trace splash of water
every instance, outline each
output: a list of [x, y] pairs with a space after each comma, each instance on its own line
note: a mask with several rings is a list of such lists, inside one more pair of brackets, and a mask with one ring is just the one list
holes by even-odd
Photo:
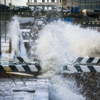
[[[36, 53], [38, 56], [41, 62], [42, 69], [43, 73], [42, 77], [49, 77], [52, 83], [52, 85], [50, 89], [50, 100], [85, 100], [85, 98], [81, 95], [79, 93], [79, 89], [76, 87], [75, 82], [76, 81], [69, 81], [61, 76], [59, 73], [61, 73], [63, 70], [63, 65], [65, 65], [70, 62], [71, 64], [72, 60], [77, 56], [73, 53], [71, 46], [72, 43], [69, 42], [75, 38], [73, 38], [75, 34], [75, 31], [73, 31], [73, 28], [81, 30], [79, 27], [80, 26], [75, 26], [69, 23], [66, 23], [59, 20], [51, 23], [45, 26], [39, 34], [39, 37], [36, 42]], [[76, 35], [78, 35], [77, 33]]]
[[15, 19], [9, 23], [9, 34], [11, 39], [12, 47], [11, 49], [15, 51], [16, 52], [18, 56], [28, 56], [26, 54], [26, 50], [24, 45], [22, 35], [20, 30], [19, 21]]
[[20, 42], [19, 40], [20, 43], [18, 56], [24, 57], [22, 56], [27, 57], [27, 53], [25, 47], [23, 40], [22, 34], [20, 34]]
[[18, 48], [19, 40], [20, 31], [18, 30], [20, 29], [18, 20], [14, 20], [10, 22], [9, 25], [9, 33], [12, 43], [11, 41], [12, 45], [12, 49], [16, 51], [17, 52], [18, 52]]
[[63, 67], [62, 66], [70, 62], [77, 56], [95, 56], [100, 54], [100, 48], [99, 50], [100, 44], [100, 34], [96, 31], [95, 31], [88, 29], [85, 30], [85, 29], [80, 28], [80, 26], [76, 26], [69, 23], [66, 23], [61, 21], [57, 21], [49, 24], [47, 26], [43, 27], [42, 32], [41, 30], [39, 34], [39, 38], [36, 42], [36, 53], [41, 61], [42, 70], [44, 73], [42, 77], [49, 77], [52, 83], [52, 85], [50, 89], [50, 100], [85, 100], [85, 99], [81, 94], [80, 96], [79, 90], [76, 86], [76, 85], [75, 81], [69, 81], [64, 78], [60, 75], [59, 74], [62, 70]]
[[51, 78], [52, 84], [50, 87], [50, 100], [85, 100], [85, 96], [84, 98], [79, 92], [79, 88], [77, 88], [75, 80], [69, 80], [60, 76], [61, 75], [56, 75]]

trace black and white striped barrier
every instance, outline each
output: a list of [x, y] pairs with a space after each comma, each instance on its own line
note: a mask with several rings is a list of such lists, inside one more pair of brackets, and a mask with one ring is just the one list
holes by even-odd
[[[76, 61], [75, 62], [79, 64], [69, 65], [65, 66], [64, 69], [69, 71], [72, 72], [100, 72], [100, 66], [98, 65], [100, 61], [100, 57], [78, 57]], [[27, 63], [30, 61], [25, 57], [17, 57], [18, 61], [22, 63]], [[92, 63], [94, 64], [98, 64], [96, 65], [92, 65]], [[82, 66], [82, 64], [83, 64], [83, 65]]]
[[[78, 57], [73, 65], [71, 64], [67, 64], [69, 65], [64, 66], [64, 70], [71, 72], [100, 72], [100, 64], [99, 66], [100, 62], [100, 58], [98, 57]], [[2, 63], [1, 61], [0, 68], [0, 72], [9, 72], [7, 71], [14, 72], [38, 72], [42, 69], [41, 68], [39, 63], [33, 63], [29, 61], [30, 60], [26, 58], [28, 57], [17, 57], [16, 59], [18, 60], [14, 63], [8, 63], [10, 62], [4, 63], [4, 62]]]
[[28, 33], [24, 33], [21, 35], [26, 36], [30, 36], [30, 34]]
[[73, 72], [100, 72], [100, 66], [94, 65], [66, 65], [62, 68], [66, 71]]
[[[74, 63], [83, 64], [87, 64], [85, 65], [90, 64], [100, 65], [100, 57], [79, 57], [74, 61]], [[22, 63], [24, 62], [29, 63], [30, 61], [26, 58], [28, 57], [17, 57], [17, 60]]]
[[32, 72], [38, 72], [42, 69], [41, 68], [39, 64], [25, 63], [23, 64], [0, 64], [0, 72], [9, 72], [7, 71], [14, 72], [29, 72], [27, 73]]
[[100, 57], [78, 57], [74, 62], [74, 63], [83, 64], [89, 64], [100, 65]]
[[25, 37], [34, 37], [34, 33], [30, 33], [26, 32], [27, 33], [22, 33], [22, 36]]
[[31, 63], [31, 61], [26, 57], [17, 57], [16, 60], [16, 62], [23, 63]]

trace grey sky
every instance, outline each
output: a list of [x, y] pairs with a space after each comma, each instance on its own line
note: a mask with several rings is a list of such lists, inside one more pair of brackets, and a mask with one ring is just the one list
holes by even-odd
[[[12, 1], [13, 6], [14, 5], [23, 6], [28, 6], [26, 4], [27, 0], [6, 0], [7, 4], [7, 5]], [[4, 0], [1, 0], [2, 3], [4, 3]]]

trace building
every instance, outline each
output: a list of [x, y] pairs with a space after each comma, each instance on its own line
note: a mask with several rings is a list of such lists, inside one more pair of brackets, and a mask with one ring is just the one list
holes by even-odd
[[79, 0], [79, 6], [81, 10], [83, 9], [87, 9], [87, 11], [89, 11], [100, 10], [100, 0]]
[[34, 9], [33, 10], [37, 9], [38, 8], [45, 10], [49, 10], [62, 8], [62, 0], [27, 0], [29, 1], [25, 4], [29, 5], [27, 6]]
[[66, 8], [69, 9], [73, 7], [79, 7], [79, 0], [62, 0], [62, 7], [66, 9]]
[[29, 5], [27, 6], [32, 8], [33, 6], [33, 9], [38, 8], [45, 9], [43, 10], [48, 10], [57, 9], [58, 10], [62, 8], [69, 9], [71, 9], [71, 7], [79, 7], [79, 0], [27, 0], [29, 1], [25, 4]]

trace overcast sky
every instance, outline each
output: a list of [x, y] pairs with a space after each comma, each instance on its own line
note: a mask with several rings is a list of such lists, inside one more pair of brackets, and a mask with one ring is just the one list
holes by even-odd
[[[26, 3], [28, 0], [10, 0], [6, 0], [7, 4], [6, 2], [7, 5], [12, 1], [12, 5], [25, 6], [27, 6]], [[4, 0], [1, 0], [1, 3], [4, 3]]]

